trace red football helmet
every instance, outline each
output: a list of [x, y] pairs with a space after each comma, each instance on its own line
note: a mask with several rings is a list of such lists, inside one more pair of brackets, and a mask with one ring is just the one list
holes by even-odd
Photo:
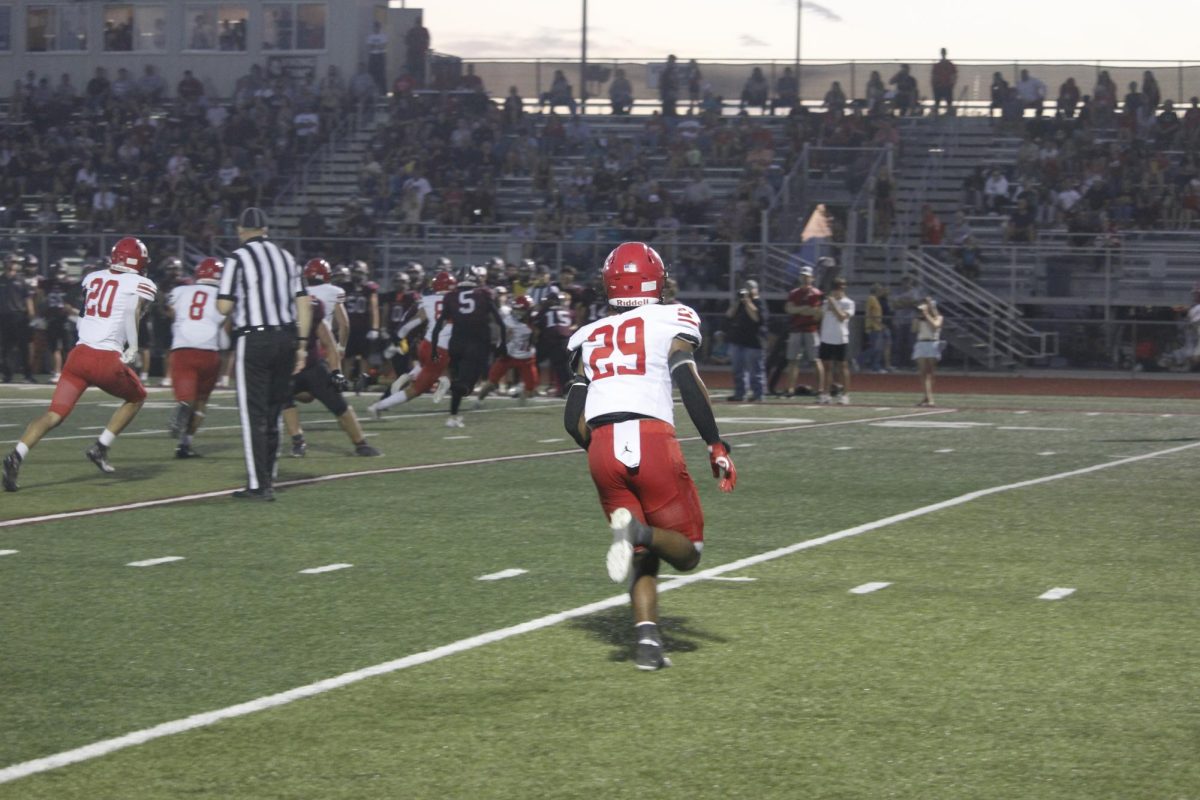
[[307, 262], [303, 272], [304, 277], [310, 282], [324, 283], [328, 283], [331, 277], [331, 268], [327, 260], [320, 258], [313, 258]]
[[197, 283], [215, 285], [220, 283], [223, 270], [223, 264], [218, 258], [208, 257], [201, 261], [194, 273], [194, 277]]
[[446, 271], [440, 271], [434, 275], [431, 284], [432, 291], [439, 293], [451, 291], [456, 287], [457, 283], [455, 277]]
[[534, 308], [533, 301], [526, 294], [513, 299], [511, 306], [514, 314], [520, 318], [526, 318], [531, 314]]
[[666, 269], [660, 256], [652, 247], [640, 242], [626, 242], [614, 249], [606, 259], [602, 272], [602, 276], [609, 305], [627, 308], [661, 302], [666, 276]]
[[121, 271], [134, 272], [144, 275], [148, 261], [148, 252], [144, 242], [134, 237], [126, 237], [121, 239], [113, 246], [110, 256], [110, 268]]

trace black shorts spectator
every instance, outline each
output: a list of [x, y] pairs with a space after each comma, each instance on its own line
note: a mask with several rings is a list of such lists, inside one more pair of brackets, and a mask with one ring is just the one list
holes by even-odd
[[818, 358], [822, 361], [839, 362], [843, 362], [847, 360], [847, 352], [848, 346], [845, 344], [832, 344], [823, 342], [819, 345], [818, 352]]

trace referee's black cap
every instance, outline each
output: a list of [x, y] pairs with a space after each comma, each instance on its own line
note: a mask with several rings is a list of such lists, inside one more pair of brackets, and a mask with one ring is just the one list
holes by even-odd
[[258, 230], [265, 229], [269, 227], [267, 214], [261, 209], [256, 207], [247, 207], [240, 213], [238, 225], [241, 229], [254, 230]]

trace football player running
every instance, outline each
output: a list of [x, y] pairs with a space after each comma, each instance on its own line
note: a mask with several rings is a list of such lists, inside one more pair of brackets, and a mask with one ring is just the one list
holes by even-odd
[[505, 343], [502, 349], [498, 349], [498, 355], [487, 374], [487, 382], [481, 389], [476, 400], [476, 409], [490, 393], [496, 390], [507, 372], [515, 369], [521, 377], [523, 388], [520, 403], [524, 405], [536, 391], [539, 381], [539, 376], [534, 349], [535, 330], [530, 325], [534, 303], [526, 296], [515, 298], [509, 312], [500, 314], [506, 330]]
[[356, 391], [360, 392], [368, 386], [370, 366], [369, 361], [380, 335], [379, 285], [370, 280], [370, 269], [364, 261], [355, 261], [350, 271], [351, 279], [349, 285], [345, 287], [345, 306], [349, 321], [349, 336], [345, 348], [345, 356], [354, 377]]
[[450, 273], [443, 271], [435, 274], [431, 281], [432, 294], [421, 297], [418, 313], [397, 332], [398, 337], [407, 336], [409, 332], [422, 325], [426, 326], [426, 332], [418, 347], [418, 366], [408, 373], [399, 377], [392, 385], [392, 394], [369, 406], [369, 410], [377, 420], [384, 410], [406, 402], [421, 395], [436, 384], [437, 388], [433, 398], [435, 402], [440, 402], [450, 384], [444, 373], [450, 361], [448, 348], [453, 329], [453, 324], [442, 325], [435, 340], [433, 322], [441, 317], [446, 294], [456, 289], [457, 281]]
[[127, 237], [118, 241], [111, 251], [109, 268], [91, 273], [83, 282], [84, 308], [78, 324], [78, 343], [69, 354], [47, 412], [30, 423], [14, 449], [3, 460], [2, 481], [5, 491], [18, 491], [18, 474], [23, 461], [44, 435], [59, 425], [72, 411], [83, 392], [90, 386], [96, 386], [124, 401], [97, 440], [84, 454], [104, 473], [115, 472], [108, 460], [109, 449], [117, 436], [133, 420], [144, 403], [146, 392], [136, 373], [128, 366], [138, 355], [138, 321], [146, 307], [154, 301], [157, 291], [154, 283], [144, 276], [148, 261], [147, 249], [139, 239]]
[[451, 400], [446, 427], [462, 428], [465, 424], [459, 412], [463, 398], [470, 395], [487, 369], [491, 344], [492, 322], [500, 329], [499, 351], [503, 352], [505, 345], [505, 328], [491, 289], [484, 284], [487, 272], [485, 267], [466, 267], [456, 290], [448, 294], [431, 335], [436, 339], [442, 327], [448, 324], [453, 328], [448, 344]]
[[687, 470], [673, 427], [672, 386], [678, 388], [685, 408], [707, 446], [712, 470], [721, 491], [732, 492], [738, 479], [727, 445], [721, 440], [707, 391], [696, 370], [693, 353], [701, 342], [698, 315], [686, 305], [662, 305], [666, 271], [659, 254], [641, 242], [626, 242], [608, 254], [602, 273], [611, 314], [579, 329], [567, 343], [577, 368], [568, 389], [564, 418], [565, 429], [588, 453], [589, 469], [614, 537], [607, 555], [608, 574], [614, 582], [627, 583], [631, 598], [637, 647], [635, 661], [639, 669], [656, 670], [669, 665], [657, 622], [657, 577], [660, 560], [683, 572], [698, 566], [703, 545], [703, 514], [696, 488]]
[[195, 270], [195, 284], [179, 284], [170, 291], [164, 312], [172, 322], [171, 340], [172, 348], [168, 375], [177, 405], [168, 426], [170, 435], [179, 441], [175, 453], [177, 459], [199, 456], [191, 447], [193, 437], [204, 418], [207, 403], [219, 377], [221, 332], [227, 318], [217, 310], [217, 296], [223, 265], [219, 260], [211, 257], [203, 260]]

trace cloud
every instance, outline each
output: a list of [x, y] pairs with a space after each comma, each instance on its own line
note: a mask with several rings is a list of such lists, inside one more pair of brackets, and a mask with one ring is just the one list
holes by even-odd
[[[542, 28], [533, 32], [520, 35], [499, 32], [485, 39], [466, 37], [459, 38], [449, 37], [438, 43], [438, 48], [443, 51], [477, 58], [481, 55], [504, 56], [553, 57], [557, 55], [577, 54], [580, 49], [580, 29]], [[598, 42], [589, 29], [589, 49], [594, 49]]]
[[742, 34], [740, 37], [740, 44], [745, 47], [766, 47], [770, 46], [770, 43], [749, 34]]

